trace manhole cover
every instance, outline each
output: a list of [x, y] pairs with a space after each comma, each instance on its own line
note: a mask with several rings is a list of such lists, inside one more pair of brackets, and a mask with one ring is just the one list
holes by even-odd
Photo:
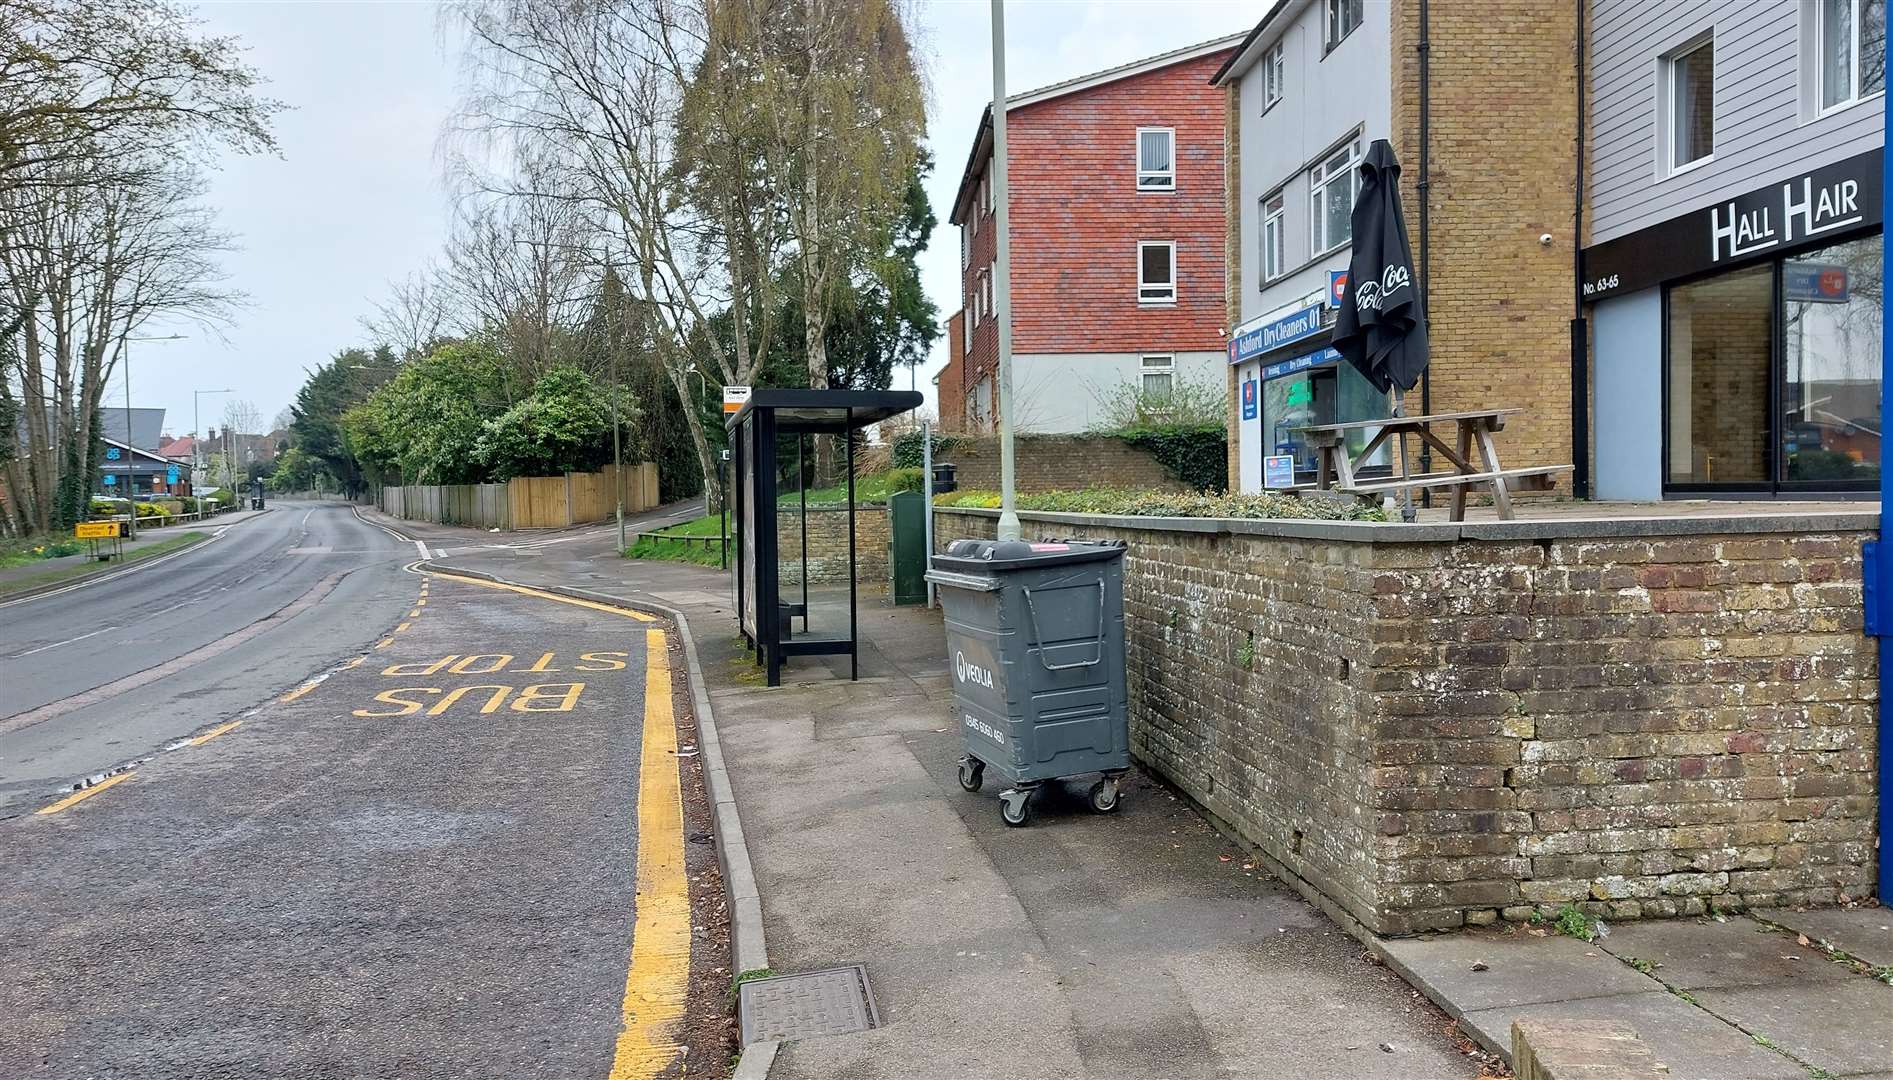
[[769, 1040], [788, 1040], [865, 1031], [878, 1026], [878, 1018], [864, 969], [860, 964], [828, 970], [745, 981], [739, 988], [739, 1013], [743, 1045]]

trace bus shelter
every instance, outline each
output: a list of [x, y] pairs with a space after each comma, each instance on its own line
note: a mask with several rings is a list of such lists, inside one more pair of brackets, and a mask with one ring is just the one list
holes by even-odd
[[[733, 584], [741, 634], [767, 675], [767, 685], [778, 686], [784, 661], [792, 656], [848, 655], [851, 679], [858, 678], [858, 603], [854, 450], [859, 430], [922, 405], [920, 392], [757, 388], [727, 423], [731, 443], [735, 519]], [[845, 635], [833, 629], [810, 631], [807, 481], [811, 439], [833, 435], [844, 448], [837, 457], [845, 493], [846, 533], [847, 623]], [[799, 598], [785, 597], [782, 590], [783, 475], [792, 465], [797, 499], [790, 510], [800, 541], [790, 555], [800, 557]], [[794, 632], [794, 618], [802, 617], [802, 633]]]

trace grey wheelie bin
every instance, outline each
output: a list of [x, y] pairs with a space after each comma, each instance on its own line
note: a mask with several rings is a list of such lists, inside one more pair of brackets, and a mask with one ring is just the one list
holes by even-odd
[[1103, 774], [1088, 791], [1091, 809], [1104, 814], [1117, 808], [1119, 778], [1129, 767], [1122, 589], [1124, 546], [1073, 542], [1038, 543], [960, 540], [932, 559], [927, 579], [940, 587], [963, 754], [958, 766], [961, 786], [969, 792], [981, 790], [987, 768], [996, 771], [1009, 785], [1000, 793], [1002, 817], [1008, 825], [1023, 826], [1030, 820], [1032, 795], [1044, 782], [1086, 774]]

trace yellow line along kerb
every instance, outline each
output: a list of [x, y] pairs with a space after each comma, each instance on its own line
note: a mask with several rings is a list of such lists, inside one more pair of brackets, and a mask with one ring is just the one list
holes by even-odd
[[[242, 725], [243, 721], [239, 719], [219, 726], [191, 739], [188, 745], [195, 746], [201, 745]], [[308, 686], [316, 685], [312, 683]]]
[[103, 791], [131, 777], [132, 773], [128, 771], [107, 778], [98, 783], [67, 796], [37, 811], [35, 815], [48, 815], [58, 813]]
[[420, 571], [433, 576], [488, 588], [512, 592], [613, 614], [644, 622], [656, 622], [655, 616], [627, 608], [553, 593], [527, 587], [433, 571]]
[[682, 828], [681, 794], [665, 632], [656, 629], [646, 636], [647, 657], [643, 738], [637, 813], [636, 913], [622, 1011], [624, 1027], [618, 1038], [609, 1080], [650, 1080], [670, 1070], [686, 1050], [679, 1042], [686, 1010], [691, 930]]

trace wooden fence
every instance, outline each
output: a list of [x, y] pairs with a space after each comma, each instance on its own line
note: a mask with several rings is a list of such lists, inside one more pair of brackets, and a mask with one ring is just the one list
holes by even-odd
[[[504, 484], [453, 485], [410, 485], [382, 488], [379, 505], [384, 512], [403, 519], [504, 530], [561, 527], [609, 519], [616, 508], [613, 481], [617, 471], [609, 466], [595, 473], [573, 473], [549, 477], [517, 477]], [[655, 463], [628, 464], [623, 470], [624, 504], [627, 514], [658, 506], [658, 483]]]

